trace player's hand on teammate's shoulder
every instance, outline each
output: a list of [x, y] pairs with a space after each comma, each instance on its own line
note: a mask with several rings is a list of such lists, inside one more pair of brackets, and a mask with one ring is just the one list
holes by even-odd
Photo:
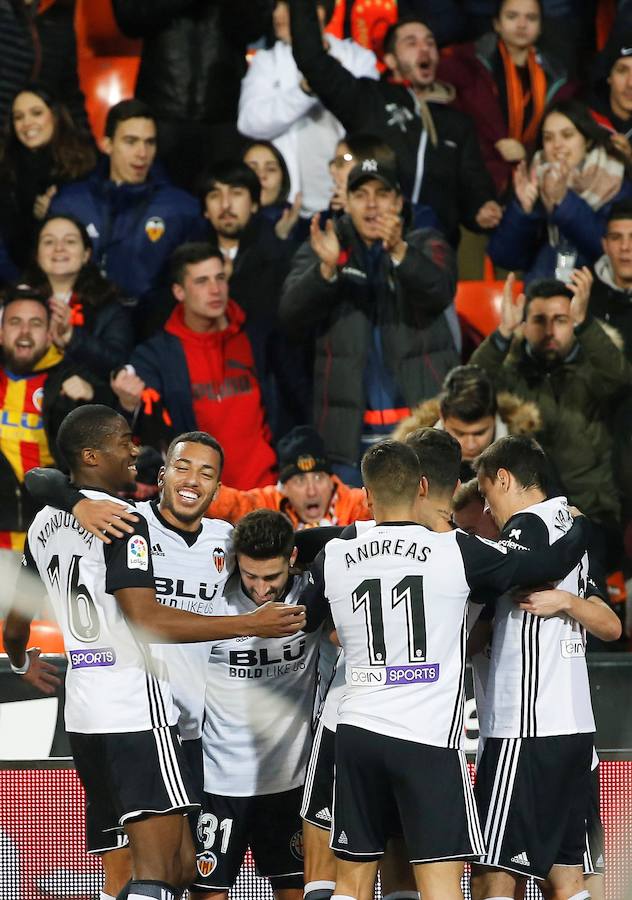
[[253, 628], [252, 635], [260, 637], [280, 637], [291, 636], [303, 629], [306, 623], [306, 607], [301, 605], [289, 606], [282, 603], [269, 601], [250, 613]]
[[61, 684], [61, 680], [57, 667], [41, 658], [41, 648], [33, 648], [27, 651], [27, 655], [30, 661], [28, 671], [20, 676], [27, 682], [45, 694], [50, 695], [54, 694]]
[[138, 522], [138, 516], [131, 510], [114, 501], [106, 500], [93, 500], [86, 498], [76, 503], [72, 511], [80, 525], [104, 543], [110, 544], [112, 537], [121, 538], [134, 532], [133, 523]]

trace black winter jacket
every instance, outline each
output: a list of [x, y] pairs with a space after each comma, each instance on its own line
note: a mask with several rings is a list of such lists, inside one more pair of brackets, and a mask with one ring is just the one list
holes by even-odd
[[56, 0], [40, 13], [38, 2], [27, 7], [22, 0], [0, 0], [0, 129], [6, 123], [10, 103], [14, 95], [28, 82], [37, 81], [62, 101], [69, 109], [76, 124], [86, 132], [90, 131], [83, 96], [78, 83], [76, 42], [73, 21], [73, 3], [68, 0]]
[[268, 4], [263, 0], [113, 0], [113, 10], [119, 27], [128, 37], [144, 39], [136, 96], [151, 105], [161, 120], [190, 120], [210, 124], [236, 121], [241, 80], [246, 70], [245, 50], [248, 44], [262, 35], [265, 29]]
[[483, 161], [474, 125], [468, 116], [444, 104], [428, 103], [437, 132], [438, 144], [434, 147], [423, 126], [413, 91], [401, 84], [355, 77], [325, 51], [317, 24], [315, 6], [312, 0], [290, 0], [292, 15], [292, 41], [293, 53], [298, 67], [319, 99], [340, 121], [349, 133], [358, 132], [374, 134], [385, 140], [396, 152], [402, 189], [406, 198], [432, 207], [440, 220], [442, 231], [454, 247], [458, 242], [460, 224], [476, 231], [480, 230], [475, 221], [476, 213], [485, 202], [495, 199], [494, 187]]
[[459, 362], [452, 334], [444, 311], [452, 302], [456, 281], [456, 264], [453, 251], [439, 233], [430, 229], [414, 231], [406, 235], [408, 249], [401, 264], [395, 267], [386, 253], [382, 253], [380, 278], [375, 282], [376, 302], [369, 287], [362, 243], [348, 216], [343, 216], [336, 225], [341, 247], [337, 280], [329, 283], [322, 278], [318, 259], [307, 241], [296, 254], [282, 293], [279, 316], [293, 339], [316, 334], [316, 354], [314, 372], [314, 421], [324, 440], [328, 455], [336, 462], [356, 464], [365, 409], [364, 374], [374, 323], [380, 327], [384, 356], [409, 407], [437, 394], [446, 373]]

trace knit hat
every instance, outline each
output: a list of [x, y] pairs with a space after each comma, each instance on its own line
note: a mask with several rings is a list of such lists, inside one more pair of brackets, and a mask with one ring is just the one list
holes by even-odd
[[620, 58], [624, 58], [632, 56], [632, 33], [625, 33], [617, 39], [609, 41], [607, 47], [604, 51], [605, 75], [609, 74], [614, 65]]
[[279, 466], [279, 478], [282, 484], [294, 475], [317, 471], [324, 471], [331, 474], [331, 463], [327, 456], [322, 439], [312, 426], [298, 426], [293, 429], [278, 442], [277, 451]]

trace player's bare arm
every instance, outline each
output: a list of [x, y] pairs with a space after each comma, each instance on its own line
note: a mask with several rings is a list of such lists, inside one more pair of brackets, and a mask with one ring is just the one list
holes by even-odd
[[515, 597], [520, 609], [542, 618], [548, 618], [559, 614], [566, 615], [574, 619], [593, 635], [603, 641], [613, 641], [618, 639], [622, 632], [621, 622], [614, 611], [598, 596], [581, 597], [564, 590], [552, 589], [533, 592], [525, 596]]
[[305, 626], [305, 606], [287, 606], [283, 603], [269, 602], [246, 614], [234, 616], [201, 616], [195, 613], [164, 606], [156, 602], [155, 591], [149, 588], [124, 588], [114, 592], [118, 603], [129, 622], [146, 633], [144, 639], [154, 643], [188, 643], [250, 636], [265, 637], [284, 637], [294, 635]]
[[41, 658], [41, 648], [33, 648], [26, 650], [30, 634], [30, 619], [26, 618], [15, 610], [10, 610], [3, 624], [3, 640], [5, 649], [14, 672], [19, 675], [27, 682], [45, 694], [53, 695], [61, 683], [57, 668], [52, 664]]

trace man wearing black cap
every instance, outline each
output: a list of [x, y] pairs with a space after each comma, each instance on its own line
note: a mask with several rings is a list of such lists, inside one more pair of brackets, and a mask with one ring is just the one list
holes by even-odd
[[594, 92], [589, 101], [591, 112], [597, 123], [612, 133], [612, 140], [616, 147], [630, 158], [632, 157], [630, 142], [632, 135], [632, 33], [611, 40], [595, 63], [596, 75]]
[[444, 313], [451, 305], [455, 289], [456, 269], [454, 252], [439, 232], [426, 228], [404, 234], [401, 216], [402, 197], [395, 171], [371, 158], [352, 169], [348, 181], [347, 214], [321, 231], [317, 216], [312, 220], [310, 238], [296, 254], [281, 297], [279, 316], [295, 340], [317, 333], [314, 378], [314, 418], [335, 472], [350, 484], [360, 484], [358, 462], [365, 447], [387, 433], [421, 400], [434, 395], [447, 372], [458, 363], [455, 333]]
[[277, 449], [280, 485], [241, 491], [222, 485], [207, 513], [212, 518], [222, 518], [234, 523], [255, 509], [266, 508], [283, 512], [291, 521], [295, 529], [323, 525], [347, 525], [370, 517], [363, 489], [349, 487], [333, 474], [331, 462], [327, 456], [321, 436], [311, 426], [297, 426], [278, 442]]

